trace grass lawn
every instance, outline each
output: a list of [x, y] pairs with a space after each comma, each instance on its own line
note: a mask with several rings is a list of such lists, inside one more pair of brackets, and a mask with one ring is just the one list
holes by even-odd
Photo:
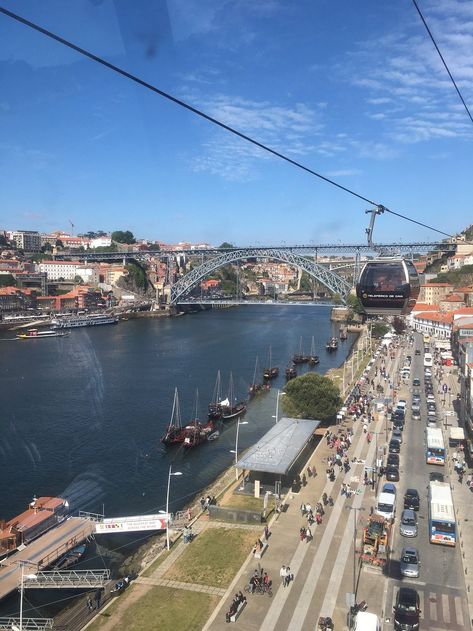
[[141, 574], [145, 577], [150, 577], [156, 570], [178, 546], [183, 545], [180, 541], [175, 543], [173, 547], [168, 551], [166, 550], [160, 554], [158, 558]]
[[260, 534], [260, 530], [239, 529], [209, 528], [198, 536], [192, 543], [187, 546], [187, 550], [180, 556], [163, 577], [167, 579], [224, 588], [228, 586], [242, 564], [247, 555], [251, 552], [253, 545]]
[[[163, 587], [152, 587], [147, 593], [127, 606], [120, 608], [122, 612], [112, 611], [110, 616], [89, 627], [90, 631], [97, 631], [108, 623], [113, 623], [114, 631], [200, 631], [208, 618], [219, 602], [219, 597], [185, 590], [180, 590]], [[122, 596], [127, 597], [128, 593]]]
[[225, 500], [222, 506], [227, 507], [239, 508], [249, 510], [259, 511], [263, 512], [263, 498], [256, 498], [252, 496], [234, 494], [230, 494]]

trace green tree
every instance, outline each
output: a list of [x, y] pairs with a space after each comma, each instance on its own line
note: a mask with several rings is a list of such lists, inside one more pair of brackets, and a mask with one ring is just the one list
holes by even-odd
[[286, 395], [282, 399], [282, 406], [285, 413], [290, 417], [312, 419], [327, 421], [333, 419], [342, 404], [339, 388], [328, 378], [315, 373], [307, 373], [304, 375], [296, 378], [288, 382], [285, 387]]
[[308, 273], [304, 271], [303, 271], [301, 276], [300, 287], [300, 291], [307, 293], [312, 293], [313, 289], [313, 284], [312, 279]]
[[49, 243], [45, 243], [41, 248], [41, 252], [43, 253], [52, 252], [53, 249], [51, 244]]
[[132, 244], [136, 243], [136, 239], [131, 231], [113, 231], [111, 237], [112, 241], [120, 243], [128, 244]]
[[362, 314], [363, 312], [363, 308], [358, 298], [355, 294], [350, 293], [347, 298], [346, 304], [354, 313], [358, 314]]
[[389, 326], [386, 323], [382, 322], [376, 322], [372, 325], [371, 329], [372, 335], [375, 338], [380, 338], [384, 336], [389, 330]]
[[406, 324], [403, 318], [397, 316], [393, 318], [392, 325], [396, 334], [400, 335], [404, 333], [406, 329]]
[[56, 248], [64, 249], [64, 245], [62, 241], [63, 240], [57, 239], [55, 243]]
[[74, 283], [77, 284], [83, 284], [84, 282], [82, 277], [78, 275], [77, 274], [74, 278]]
[[219, 247], [219, 249], [229, 249], [236, 247], [232, 244], [227, 242], [223, 242]]
[[14, 277], [10, 274], [0, 274], [0, 287], [8, 287], [17, 286], [17, 282]]
[[138, 288], [143, 290], [147, 290], [147, 279], [146, 274], [142, 268], [132, 263], [130, 263], [125, 266], [129, 273], [129, 278], [134, 284]]

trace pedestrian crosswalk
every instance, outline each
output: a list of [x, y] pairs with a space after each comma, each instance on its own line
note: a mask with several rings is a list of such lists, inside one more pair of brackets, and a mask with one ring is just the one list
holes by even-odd
[[[440, 591], [434, 586], [427, 585], [423, 588], [417, 583], [409, 584], [403, 581], [402, 586], [415, 588], [419, 595], [421, 615], [420, 616], [420, 628], [432, 631], [459, 631], [467, 628], [469, 623], [467, 601], [458, 590]], [[397, 588], [396, 586], [393, 595], [393, 604], [395, 599]]]

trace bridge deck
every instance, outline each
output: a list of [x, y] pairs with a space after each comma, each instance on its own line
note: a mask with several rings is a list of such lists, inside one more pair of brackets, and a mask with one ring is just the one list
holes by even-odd
[[[46, 567], [52, 563], [67, 550], [83, 541], [95, 531], [95, 523], [79, 517], [71, 517], [32, 542], [24, 549], [15, 553], [3, 561], [0, 567], [0, 600], [13, 591], [17, 589], [21, 575], [21, 570], [17, 561], [26, 560], [38, 563], [39, 567]], [[26, 569], [26, 573], [34, 573], [35, 569], [33, 565], [31, 570]]]

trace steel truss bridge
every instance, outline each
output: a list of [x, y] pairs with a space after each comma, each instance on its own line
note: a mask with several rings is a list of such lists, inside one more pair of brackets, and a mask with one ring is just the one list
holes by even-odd
[[[377, 244], [375, 252], [372, 246], [360, 244], [321, 244], [299, 245], [233, 247], [229, 248], [154, 250], [126, 252], [106, 252], [98, 253], [92, 252], [61, 254], [56, 255], [55, 259], [78, 258], [83, 262], [102, 261], [138, 261], [152, 257], [157, 257], [163, 260], [171, 261], [181, 255], [189, 256], [201, 262], [171, 286], [170, 305], [203, 303], [218, 304], [219, 301], [205, 300], [200, 301], [185, 298], [194, 287], [215, 270], [231, 263], [251, 259], [270, 259], [279, 261], [301, 269], [327, 288], [331, 293], [339, 296], [343, 305], [353, 286], [333, 270], [354, 265], [354, 279], [358, 276], [360, 262], [362, 257], [377, 255], [376, 251], [392, 252], [398, 255], [411, 256], [415, 253], [432, 250], [450, 250], [455, 248], [455, 243], [416, 242], [403, 244]], [[333, 263], [317, 260], [321, 255], [334, 257], [352, 255], [353, 261], [338, 261]], [[245, 299], [231, 303], [250, 304]], [[295, 304], [291, 300], [286, 304]]]

